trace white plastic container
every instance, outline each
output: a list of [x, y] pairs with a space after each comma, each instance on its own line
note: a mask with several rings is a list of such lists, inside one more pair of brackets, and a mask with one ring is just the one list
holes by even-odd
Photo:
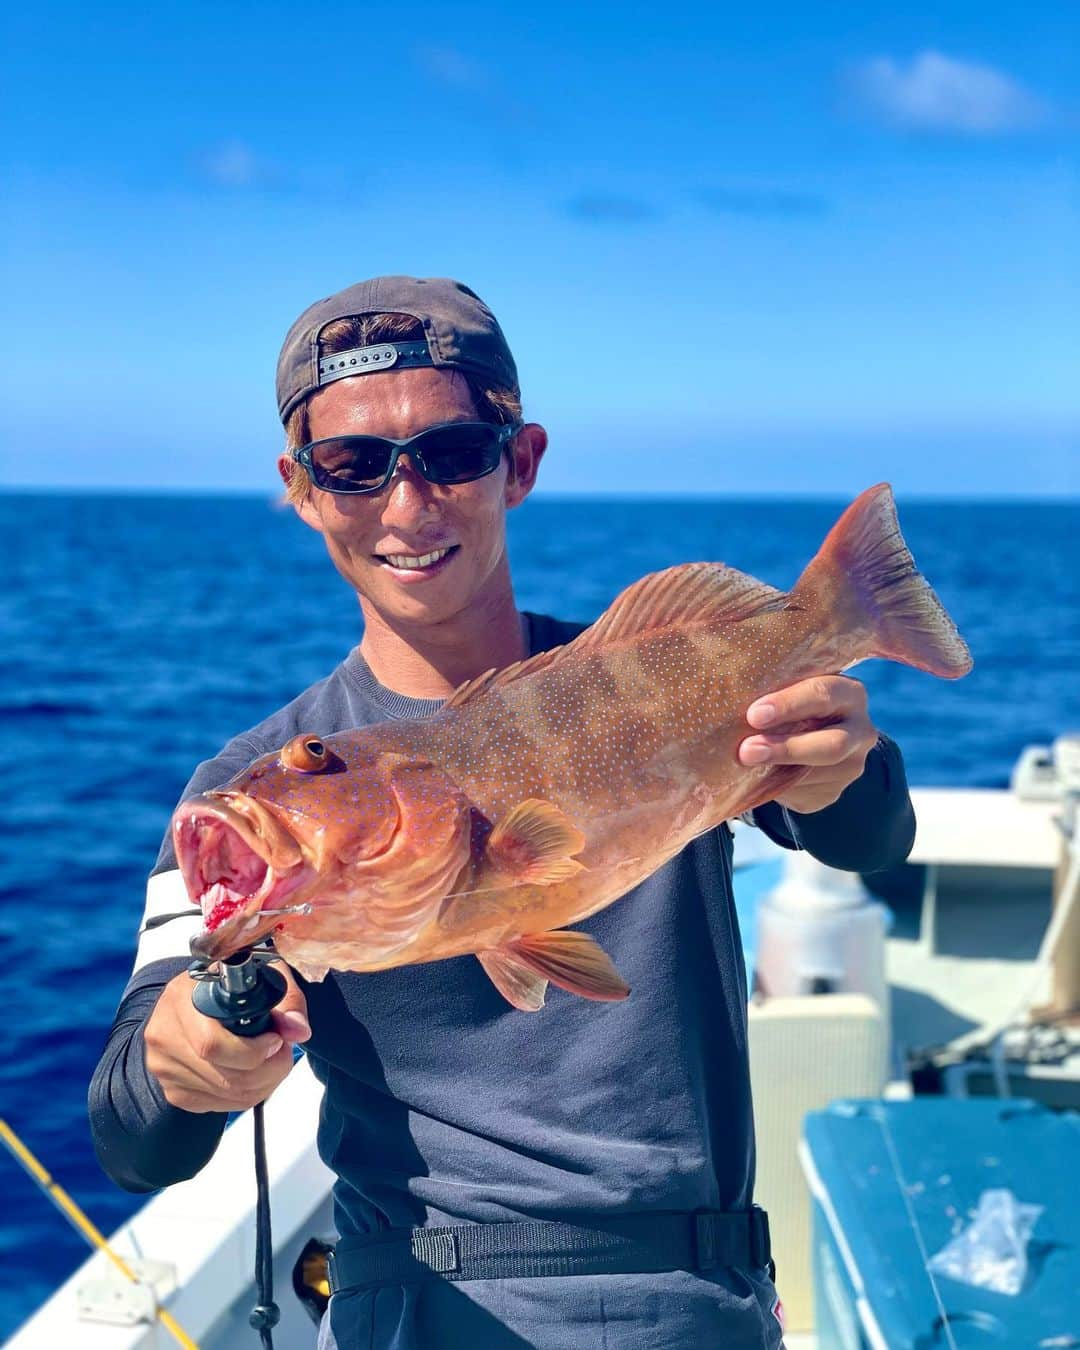
[[862, 993], [876, 1000], [887, 1020], [889, 1007], [884, 941], [890, 918], [888, 908], [873, 900], [856, 875], [831, 869], [804, 852], [794, 852], [786, 860], [784, 880], [764, 897], [758, 911], [756, 987], [767, 996], [794, 996], [821, 993]]

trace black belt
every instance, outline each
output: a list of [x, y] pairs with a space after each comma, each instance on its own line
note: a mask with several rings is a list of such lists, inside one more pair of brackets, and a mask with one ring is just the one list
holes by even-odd
[[768, 1221], [766, 1211], [756, 1206], [748, 1212], [639, 1214], [604, 1220], [602, 1227], [543, 1221], [480, 1223], [444, 1227], [391, 1229], [339, 1240], [328, 1259], [331, 1292], [433, 1279], [462, 1280], [660, 1272], [678, 1269], [699, 1272], [725, 1266], [758, 1269], [772, 1265]]

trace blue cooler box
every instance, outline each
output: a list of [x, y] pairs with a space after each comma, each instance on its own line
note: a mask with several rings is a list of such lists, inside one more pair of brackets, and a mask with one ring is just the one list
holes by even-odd
[[[1020, 1099], [955, 1099], [926, 1097], [908, 1101], [839, 1101], [806, 1117], [800, 1155], [812, 1197], [814, 1297], [819, 1350], [930, 1350], [934, 1347], [1080, 1347], [1080, 1115], [1056, 1113]], [[1008, 1188], [1018, 1201], [1044, 1206], [1028, 1244], [1028, 1275], [1016, 1296], [994, 1292], [928, 1272], [919, 1245], [920, 1235], [929, 1259], [970, 1223], [983, 1190]], [[934, 1290], [935, 1282], [948, 1323], [947, 1329]]]

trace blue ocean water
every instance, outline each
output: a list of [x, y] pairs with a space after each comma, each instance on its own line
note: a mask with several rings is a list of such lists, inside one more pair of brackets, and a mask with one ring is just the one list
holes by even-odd
[[[325, 557], [320, 539], [285, 510], [259, 498], [56, 495], [13, 495], [0, 502], [7, 580], [0, 594], [0, 706], [5, 784], [0, 797], [0, 947], [9, 1025], [0, 1072], [0, 1112], [101, 1228], [107, 1232], [141, 1203], [107, 1182], [94, 1161], [85, 1118], [85, 1090], [130, 968], [145, 879], [176, 799], [196, 763], [331, 669], [360, 637], [356, 603]], [[912, 550], [970, 644], [977, 668], [958, 685], [880, 661], [861, 666], [876, 723], [900, 741], [914, 784], [1003, 785], [1021, 748], [1080, 726], [1080, 504], [913, 503], [900, 505], [903, 528]], [[782, 587], [792, 584], [845, 503], [822, 501], [561, 501], [532, 499], [511, 516], [509, 548], [521, 606], [591, 620], [624, 586], [650, 570], [693, 559], [720, 559]], [[85, 1247], [2, 1151], [0, 1181], [7, 1199], [0, 1216], [0, 1338], [8, 1334], [83, 1257]]]

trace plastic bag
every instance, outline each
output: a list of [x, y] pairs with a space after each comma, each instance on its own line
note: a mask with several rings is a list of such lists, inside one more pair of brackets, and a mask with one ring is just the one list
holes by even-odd
[[1016, 1294], [1022, 1289], [1026, 1277], [1028, 1240], [1044, 1206], [1020, 1203], [1009, 1189], [991, 1189], [982, 1192], [973, 1221], [940, 1251], [931, 1257], [928, 1264], [931, 1271], [977, 1287], [1007, 1294]]

